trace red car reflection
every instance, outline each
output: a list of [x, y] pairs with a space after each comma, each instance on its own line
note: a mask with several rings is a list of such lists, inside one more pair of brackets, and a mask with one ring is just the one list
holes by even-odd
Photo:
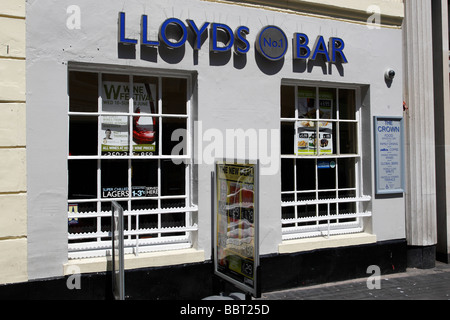
[[[133, 141], [137, 144], [150, 144], [154, 142], [155, 141], [155, 137], [156, 135], [154, 130], [149, 130], [148, 125], [144, 126], [142, 126], [138, 123], [140, 118], [140, 116], [135, 116], [133, 120]], [[152, 120], [153, 124], [152, 129], [156, 128], [156, 121], [154, 117], [152, 117]], [[140, 113], [140, 108], [136, 108], [135, 113]]]

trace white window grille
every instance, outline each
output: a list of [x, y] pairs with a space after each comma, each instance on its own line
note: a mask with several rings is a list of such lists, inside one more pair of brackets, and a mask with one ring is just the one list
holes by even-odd
[[[68, 155], [68, 246], [69, 258], [81, 258], [107, 255], [111, 247], [111, 200], [117, 201], [124, 208], [124, 241], [125, 253], [135, 253], [187, 248], [191, 247], [192, 233], [198, 230], [192, 214], [199, 209], [192, 202], [191, 177], [192, 173], [191, 118], [191, 76], [154, 74], [140, 70], [95, 68], [91, 66], [71, 66], [69, 70]], [[183, 141], [172, 141], [172, 133], [179, 128], [186, 131]], [[172, 154], [173, 148], [181, 143], [185, 143], [178, 154]]]
[[371, 216], [370, 207], [371, 196], [362, 195], [361, 138], [361, 117], [358, 88], [347, 88], [308, 86], [300, 86], [294, 83], [283, 83], [281, 90], [281, 145], [282, 151], [281, 160], [282, 192], [281, 196], [282, 218], [282, 236], [284, 240], [360, 232], [364, 230], [363, 219]]

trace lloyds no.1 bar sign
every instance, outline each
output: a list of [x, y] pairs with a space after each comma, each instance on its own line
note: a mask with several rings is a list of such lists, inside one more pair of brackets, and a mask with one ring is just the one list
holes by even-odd
[[259, 171], [258, 162], [240, 161], [217, 161], [215, 167], [215, 199], [214, 226], [215, 230], [214, 239], [214, 250], [215, 274], [233, 284], [238, 288], [256, 297], [260, 297], [259, 276], [259, 194], [258, 179]]
[[404, 192], [404, 140], [403, 117], [374, 117], [375, 143], [375, 161], [376, 189], [376, 194], [392, 194]]

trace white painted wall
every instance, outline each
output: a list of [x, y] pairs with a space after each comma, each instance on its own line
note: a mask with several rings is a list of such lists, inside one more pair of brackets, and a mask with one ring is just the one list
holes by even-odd
[[[81, 10], [81, 29], [68, 30], [66, 22], [70, 15], [65, 12], [74, 1], [64, 0], [29, 0], [27, 8], [27, 102], [28, 219], [29, 263], [28, 270], [30, 278], [57, 276], [63, 273], [62, 265], [67, 259], [67, 202], [67, 64], [70, 61], [198, 72], [197, 82], [197, 120], [202, 121], [203, 129], [216, 128], [223, 132], [227, 129], [280, 129], [280, 87], [282, 79], [292, 79], [338, 83], [370, 85], [370, 111], [370, 115], [402, 115], [402, 31], [396, 28], [370, 29], [365, 25], [230, 5], [191, 0], [155, 0], [105, 1], [78, 0], [77, 4]], [[228, 24], [233, 30], [242, 24], [250, 28], [248, 39], [252, 47], [246, 57], [245, 65], [231, 57], [229, 61], [210, 57], [208, 40], [196, 56], [190, 44], [186, 44], [184, 53], [176, 63], [170, 55], [158, 54], [156, 63], [148, 52], [136, 46], [135, 58], [127, 59], [119, 58], [117, 39], [118, 15], [120, 11], [126, 12], [127, 37], [139, 39], [141, 14], [147, 14], [149, 19], [149, 38], [155, 39], [160, 26], [167, 18], [192, 19], [199, 25], [206, 21]], [[308, 34], [312, 42], [321, 34], [326, 39], [334, 35], [346, 41], [345, 53], [349, 61], [340, 74], [334, 65], [325, 75], [320, 65], [308, 70], [299, 70], [298, 64], [293, 65], [292, 42], [283, 62], [271, 63], [258, 56], [254, 48], [255, 36], [265, 25], [276, 25], [284, 30], [290, 40], [296, 31]], [[261, 254], [277, 253], [281, 240], [280, 175], [261, 176]], [[373, 223], [369, 226], [379, 241], [404, 238], [404, 198], [385, 199], [373, 199]], [[199, 230], [197, 248], [205, 251], [205, 259], [210, 259], [210, 176], [213, 166], [204, 164], [198, 167], [198, 182]], [[389, 67], [396, 69], [397, 77], [389, 89], [385, 83], [384, 72]], [[371, 137], [366, 137], [363, 142], [371, 144]], [[363, 128], [364, 132], [371, 133], [371, 128]], [[367, 161], [367, 165], [372, 165], [373, 161]]]

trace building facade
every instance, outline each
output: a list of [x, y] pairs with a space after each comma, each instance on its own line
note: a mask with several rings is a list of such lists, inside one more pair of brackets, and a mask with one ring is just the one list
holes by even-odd
[[[242, 250], [259, 251], [262, 291], [368, 276], [368, 267], [377, 266], [382, 273], [403, 272], [408, 265], [423, 267], [434, 265], [437, 241], [437, 209], [444, 194], [437, 192], [439, 160], [438, 132], [435, 128], [433, 67], [433, 46], [427, 42], [434, 33], [431, 14], [445, 16], [446, 2], [439, 9], [413, 1], [284, 1], [225, 1], [201, 0], [141, 1], [64, 1], [7, 1], [0, 5], [0, 22], [15, 32], [1, 34], [0, 66], [7, 75], [0, 86], [2, 119], [0, 140], [2, 157], [0, 192], [1, 217], [0, 244], [7, 253], [0, 261], [0, 296], [41, 298], [44, 291], [51, 297], [104, 299], [111, 297], [111, 202], [118, 202], [124, 210], [124, 236], [126, 296], [130, 299], [198, 299], [218, 293], [213, 268], [215, 235], [213, 213], [217, 212], [213, 176], [217, 159], [259, 160], [258, 207], [259, 243], [248, 242], [253, 234], [252, 218], [246, 217], [238, 228], [225, 231], [227, 248], [242, 257]], [[224, 200], [228, 222], [235, 218], [230, 208], [254, 198], [249, 185], [237, 180], [224, 185], [231, 197]], [[423, 39], [412, 39], [416, 28], [424, 29]], [[449, 248], [438, 244], [438, 255]], [[446, 236], [449, 230], [441, 227], [439, 234]], [[445, 114], [446, 101], [439, 111]]]
[[437, 237], [436, 254], [438, 260], [448, 263], [450, 255], [449, 229], [449, 214], [447, 198], [447, 183], [449, 180], [447, 177], [446, 162], [448, 158], [446, 145], [448, 129], [446, 113], [448, 112], [449, 100], [449, 78], [447, 75], [449, 72], [448, 54], [449, 50], [448, 43], [449, 36], [448, 23], [448, 1], [439, 1], [433, 2], [432, 11], [433, 23], [432, 27], [433, 33], [433, 62], [434, 74], [433, 76], [434, 88], [435, 132], [436, 158], [436, 173], [437, 207]]

